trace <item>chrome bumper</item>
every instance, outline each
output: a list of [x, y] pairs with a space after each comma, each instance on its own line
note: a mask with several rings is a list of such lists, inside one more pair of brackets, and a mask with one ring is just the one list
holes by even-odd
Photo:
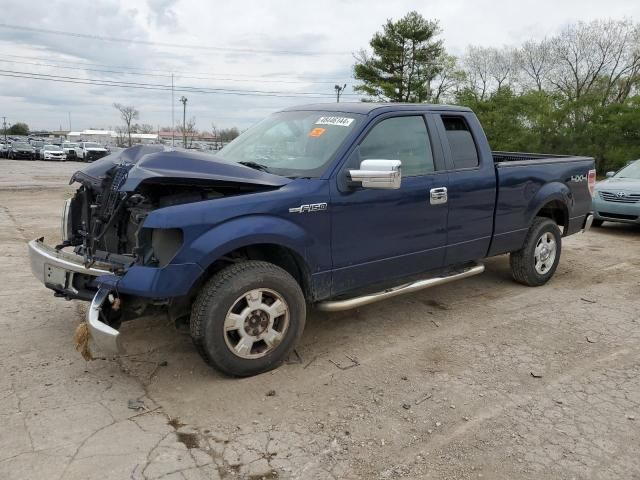
[[111, 355], [116, 355], [125, 353], [119, 339], [119, 332], [115, 329], [100, 320], [100, 315], [103, 305], [109, 300], [110, 290], [100, 288], [92, 301], [87, 314], [87, 322], [90, 335], [90, 349], [94, 354], [94, 348], [101, 353]]
[[590, 214], [587, 215], [582, 231], [583, 233], [590, 230], [591, 227], [594, 219], [594, 215], [590, 213]]
[[84, 265], [84, 258], [79, 255], [55, 249], [47, 245], [43, 242], [43, 238], [41, 238], [30, 241], [28, 245], [31, 269], [36, 278], [46, 285], [50, 284], [63, 286], [66, 279], [62, 277], [61, 271], [68, 273], [78, 273], [93, 276], [98, 276], [111, 274], [106, 265], [94, 266], [87, 269]]
[[[73, 275], [78, 274], [89, 275], [94, 277], [111, 274], [108, 265], [102, 264], [88, 268], [84, 267], [84, 258], [79, 255], [55, 249], [45, 244], [42, 238], [30, 241], [28, 245], [31, 269], [35, 277], [42, 282], [45, 286], [63, 294], [69, 294], [78, 293], [73, 286]], [[119, 354], [124, 352], [119, 341], [119, 332], [100, 320], [100, 314], [104, 303], [109, 300], [110, 291], [106, 289], [99, 289], [93, 298], [87, 313], [87, 323], [90, 334], [90, 351], [97, 350], [105, 354]]]

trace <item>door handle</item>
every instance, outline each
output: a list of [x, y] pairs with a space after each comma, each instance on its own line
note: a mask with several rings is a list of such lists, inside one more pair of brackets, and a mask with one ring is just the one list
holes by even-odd
[[439, 187], [430, 189], [430, 205], [446, 204], [448, 200], [448, 192], [446, 187]]

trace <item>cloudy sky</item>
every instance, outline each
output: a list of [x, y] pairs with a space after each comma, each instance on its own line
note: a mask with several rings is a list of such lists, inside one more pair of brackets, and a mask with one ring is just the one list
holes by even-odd
[[[4, 0], [0, 20], [0, 116], [6, 116], [9, 123], [24, 121], [33, 129], [68, 129], [70, 116], [72, 129], [112, 127], [120, 123], [113, 102], [136, 106], [140, 111], [139, 122], [160, 126], [170, 125], [173, 102], [176, 121], [182, 116], [181, 94], [187, 96], [187, 117], [195, 116], [199, 129], [236, 126], [244, 128], [273, 111], [294, 104], [333, 101], [334, 83], [347, 84], [347, 94], [351, 94], [353, 53], [363, 47], [388, 18], [399, 18], [412, 9], [440, 22], [447, 51], [460, 55], [469, 44], [488, 46], [514, 45], [531, 38], [539, 39], [557, 32], [567, 23], [603, 18], [630, 18], [640, 21], [640, 0], [484, 0], [392, 0], [329, 0], [305, 2], [290, 0], [251, 1], [161, 0], [96, 0], [89, 2], [58, 0]], [[171, 99], [171, 72], [175, 73], [175, 99]], [[55, 34], [68, 31], [78, 36]]]

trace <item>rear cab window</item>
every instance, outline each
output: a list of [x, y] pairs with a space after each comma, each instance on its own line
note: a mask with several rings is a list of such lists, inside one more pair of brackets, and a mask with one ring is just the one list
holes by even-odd
[[479, 167], [479, 158], [477, 148], [472, 134], [468, 124], [463, 116], [447, 115], [441, 115], [450, 149], [454, 170], [474, 168]]

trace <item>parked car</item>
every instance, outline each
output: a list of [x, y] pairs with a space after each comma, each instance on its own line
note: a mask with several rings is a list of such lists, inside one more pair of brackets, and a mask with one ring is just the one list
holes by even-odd
[[50, 144], [46, 145], [42, 148], [42, 160], [54, 160], [63, 161], [67, 159], [67, 157], [63, 149], [59, 146]]
[[6, 158], [8, 153], [9, 145], [3, 142], [0, 142], [0, 158]]
[[43, 157], [41, 153], [42, 149], [45, 145], [46, 144], [44, 141], [38, 140], [30, 140], [29, 142], [30, 144], [33, 148], [35, 152], [35, 158], [38, 159], [42, 159]]
[[34, 148], [27, 142], [13, 142], [8, 152], [8, 158], [13, 159], [23, 159], [36, 160], [36, 152]]
[[83, 161], [88, 162], [92, 162], [101, 158], [108, 155], [108, 150], [101, 145], [95, 142], [80, 142], [75, 150], [77, 155], [77, 158]]
[[594, 226], [599, 227], [606, 221], [610, 222], [631, 223], [640, 224], [640, 159], [632, 162], [617, 172], [607, 172], [607, 179], [598, 183], [595, 188], [593, 196]]
[[216, 156], [189, 151], [169, 151], [160, 146], [136, 146], [93, 163], [71, 177], [80, 189], [63, 207], [63, 246], [53, 250], [40, 238], [29, 243], [33, 274], [59, 296], [91, 300], [87, 323], [93, 345], [107, 353], [120, 353], [119, 324], [158, 309], [167, 311], [173, 320], [188, 319], [194, 345], [207, 362], [227, 374], [246, 377], [274, 368], [283, 362], [302, 335], [308, 304], [325, 311], [344, 310], [482, 273], [482, 258], [509, 253], [512, 277], [528, 286], [542, 286], [553, 277], [560, 259], [562, 238], [591, 227], [591, 190], [595, 183], [594, 159], [581, 157], [492, 152], [477, 118], [468, 108], [406, 104], [344, 103], [296, 107], [274, 114], [230, 143]]
[[77, 154], [76, 149], [79, 145], [77, 143], [69, 142], [63, 142], [62, 144], [62, 148], [66, 155], [68, 160], [73, 160], [77, 159]]

